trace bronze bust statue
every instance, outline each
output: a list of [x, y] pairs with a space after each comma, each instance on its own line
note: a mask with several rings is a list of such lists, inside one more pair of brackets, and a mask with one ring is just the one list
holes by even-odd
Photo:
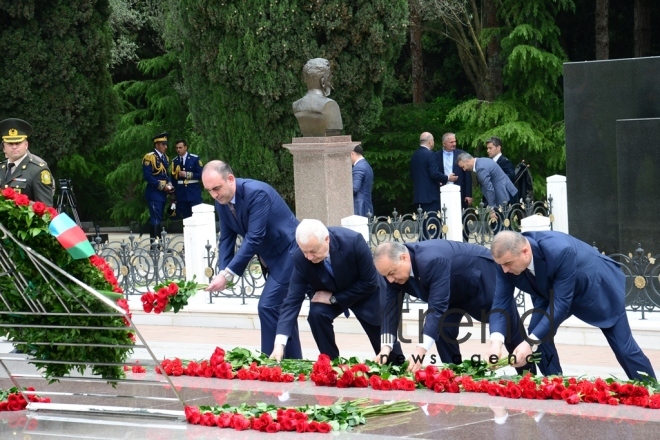
[[339, 107], [335, 100], [328, 98], [332, 89], [331, 81], [332, 77], [329, 60], [321, 58], [316, 58], [308, 61], [303, 68], [303, 78], [308, 88], [307, 95], [293, 103], [293, 110], [304, 137], [320, 137], [340, 135], [343, 125]]

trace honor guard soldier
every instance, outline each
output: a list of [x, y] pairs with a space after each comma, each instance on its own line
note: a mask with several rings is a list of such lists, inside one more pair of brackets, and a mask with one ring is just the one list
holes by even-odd
[[169, 173], [169, 159], [165, 153], [168, 143], [167, 139], [168, 133], [163, 133], [153, 136], [154, 150], [146, 154], [143, 159], [143, 176], [147, 184], [145, 192], [145, 197], [147, 201], [150, 217], [150, 237], [152, 241], [160, 237], [160, 226], [168, 194], [174, 190]]
[[178, 216], [184, 219], [192, 216], [192, 207], [202, 203], [201, 188], [200, 183], [203, 164], [197, 155], [188, 152], [188, 146], [185, 140], [176, 140], [175, 145], [177, 156], [172, 161], [172, 182], [175, 189], [176, 199], [176, 212]]
[[0, 121], [0, 133], [2, 137], [4, 153], [7, 159], [0, 164], [0, 188], [12, 188], [18, 193], [26, 195], [32, 201], [38, 201], [53, 207], [53, 197], [55, 189], [52, 175], [47, 164], [44, 160], [28, 151], [28, 136], [33, 132], [30, 123], [20, 119], [11, 118]]

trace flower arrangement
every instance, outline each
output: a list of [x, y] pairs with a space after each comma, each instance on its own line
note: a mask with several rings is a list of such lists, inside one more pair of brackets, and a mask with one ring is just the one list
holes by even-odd
[[[83, 373], [86, 365], [75, 365], [66, 362], [94, 361], [100, 363], [124, 363], [133, 349], [119, 346], [133, 344], [134, 334], [126, 327], [128, 323], [123, 316], [94, 316], [88, 313], [106, 313], [114, 311], [105, 304], [99, 301], [75, 283], [63, 277], [58, 282], [44, 277], [21, 247], [11, 240], [3, 240], [2, 245], [17, 270], [29, 284], [23, 293], [33, 300], [39, 302], [47, 312], [62, 313], [58, 316], [26, 313], [30, 311], [12, 276], [0, 276], [0, 293], [6, 302], [0, 301], [0, 313], [3, 323], [9, 325], [2, 328], [8, 340], [17, 342], [17, 349], [33, 357], [32, 363], [50, 379], [64, 376], [75, 370]], [[128, 312], [128, 305], [123, 296], [111, 269], [102, 257], [94, 255], [90, 258], [74, 259], [49, 232], [49, 224], [58, 214], [56, 210], [39, 202], [32, 203], [25, 195], [16, 193], [12, 188], [5, 188], [0, 194], [0, 224], [25, 245], [33, 249], [74, 277], [112, 299], [119, 307]], [[92, 373], [107, 379], [123, 378], [125, 374], [120, 366], [97, 366], [92, 367]], [[65, 343], [102, 344], [105, 347], [50, 345], [45, 342]], [[117, 328], [117, 330], [87, 330], [83, 327]], [[70, 296], [62, 286], [63, 284], [75, 297]], [[29, 327], [18, 327], [11, 324], [31, 325]], [[47, 363], [38, 361], [55, 361], [63, 363]]]
[[[4, 390], [0, 389], [0, 411], [19, 411], [23, 410], [27, 407], [28, 403], [23, 396], [23, 394], [15, 387], [8, 390]], [[42, 398], [33, 394], [28, 394], [28, 400], [31, 402], [50, 403], [50, 398]], [[24, 390], [32, 393], [36, 390], [32, 387], [29, 387]]]
[[159, 314], [163, 312], [172, 311], [177, 314], [182, 308], [188, 305], [188, 300], [200, 290], [204, 287], [195, 282], [195, 277], [190, 281], [167, 282], [154, 287], [155, 293], [151, 292], [147, 292], [140, 297], [143, 305], [143, 309], [145, 313], [154, 313]]
[[222, 406], [185, 407], [186, 420], [192, 424], [197, 424], [242, 430], [253, 429], [261, 432], [274, 433], [283, 431], [328, 433], [332, 431], [347, 430], [365, 423], [367, 418], [413, 411], [418, 408], [404, 401], [365, 406], [371, 399], [357, 399], [352, 401], [340, 402], [326, 406], [317, 405], [287, 408], [261, 403], [255, 405], [243, 404], [237, 407], [226, 404]]

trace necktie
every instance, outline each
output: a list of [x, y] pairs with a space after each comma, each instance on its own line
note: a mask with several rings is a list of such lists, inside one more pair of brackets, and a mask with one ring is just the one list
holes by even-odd
[[527, 268], [524, 272], [525, 276], [527, 279], [535, 294], [538, 294], [539, 292], [536, 281], [536, 278], [534, 274], [528, 269]]
[[236, 211], [235, 210], [234, 203], [230, 202], [229, 204], [228, 202], [228, 206], [231, 212], [235, 219], [237, 219]]
[[5, 183], [8, 183], [10, 179], [10, 177], [12, 173], [12, 169], [15, 165], [15, 163], [7, 163], [7, 169], [5, 179]]
[[332, 269], [331, 263], [330, 262], [327, 258], [322, 261], [324, 261], [324, 265], [326, 269], [333, 278], [334, 278], [334, 273]]

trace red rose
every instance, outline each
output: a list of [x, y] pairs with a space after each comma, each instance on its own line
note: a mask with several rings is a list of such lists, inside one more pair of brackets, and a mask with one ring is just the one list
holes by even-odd
[[382, 380], [380, 384], [380, 389], [388, 391], [392, 389], [392, 382], [388, 381], [390, 380], [384, 379], [386, 380]]
[[232, 416], [230, 427], [231, 426], [233, 429], [241, 431], [244, 430], [249, 429], [251, 424], [251, 420], [243, 416], [243, 415], [236, 414]]
[[660, 393], [658, 393], [650, 396], [649, 401], [649, 407], [652, 409], [660, 409]]
[[16, 193], [14, 189], [12, 188], [6, 188], [2, 190], [2, 194], [4, 198], [9, 199], [14, 199], [14, 198], [16, 195]]
[[57, 210], [56, 209], [51, 207], [47, 207], [46, 210], [49, 213], [51, 220], [55, 218], [58, 214]]
[[30, 201], [26, 194], [16, 194], [14, 198], [14, 203], [18, 206], [28, 206]]
[[364, 388], [368, 387], [369, 384], [368, 381], [365, 376], [359, 376], [354, 379], [354, 386], [360, 388]]
[[294, 419], [288, 418], [282, 418], [281, 422], [281, 426], [282, 430], [287, 431], [295, 431], [296, 429], [296, 422]]
[[569, 396], [564, 400], [569, 404], [577, 404], [580, 402], [580, 398], [577, 394], [573, 394]]
[[318, 432], [321, 433], [327, 433], [331, 431], [332, 430], [332, 426], [329, 423], [325, 422], [320, 422], [318, 426]]
[[610, 397], [607, 402], [610, 405], [618, 405], [619, 403], [618, 399], [617, 399], [614, 397]]
[[217, 426], [216, 418], [214, 414], [211, 412], [207, 412], [202, 415], [202, 420], [201, 418], [200, 424], [204, 426]]
[[178, 285], [176, 283], [172, 282], [172, 284], [171, 282], [167, 288], [167, 291], [169, 295], [174, 295], [178, 293], [179, 289]]
[[309, 424], [305, 421], [300, 420], [296, 425], [296, 430], [298, 433], [302, 433], [307, 432]]
[[222, 428], [226, 428], [230, 427], [230, 424], [232, 415], [229, 413], [223, 413], [217, 417], [216, 422], [217, 426]]
[[40, 216], [41, 216], [45, 213], [46, 209], [46, 205], [44, 203], [40, 202], [35, 202], [31, 207], [34, 213]]
[[319, 422], [315, 421], [311, 421], [313, 422], [310, 422], [306, 429], [306, 432], [318, 432]]
[[274, 422], [267, 425], [266, 430], [267, 433], [276, 433], [280, 431], [281, 429], [281, 424], [276, 422]]
[[191, 424], [199, 424], [201, 420], [201, 415], [198, 408], [196, 407], [186, 406], [184, 412], [185, 412], [186, 420]]

